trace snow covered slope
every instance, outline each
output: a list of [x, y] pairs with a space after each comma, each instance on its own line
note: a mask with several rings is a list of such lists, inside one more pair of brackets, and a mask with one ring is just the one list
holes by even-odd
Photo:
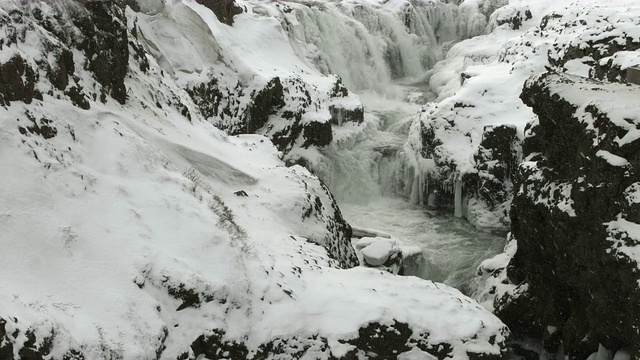
[[[258, 135], [229, 136], [212, 125], [191, 92], [196, 78], [202, 80], [201, 69], [223, 71], [220, 82], [255, 74], [255, 66], [234, 51], [234, 36], [245, 36], [257, 46], [263, 41], [256, 35], [281, 36], [274, 20], [250, 12], [235, 18], [236, 26], [244, 21], [263, 28], [243, 28], [247, 35], [220, 23], [208, 9], [194, 2], [140, 2], [135, 10], [119, 2], [72, 2], [62, 1], [0, 3], [0, 113], [0, 263], [0, 358], [69, 359], [228, 359], [351, 358], [362, 357], [431, 359], [503, 358], [507, 329], [499, 319], [456, 290], [443, 285], [361, 267], [350, 244], [351, 231], [326, 186], [301, 166], [285, 167], [281, 151], [265, 137]], [[310, 97], [338, 83], [337, 78], [312, 73]], [[296, 82], [282, 69], [265, 69], [260, 83], [273, 81], [266, 75], [285, 74], [279, 83]], [[354, 99], [338, 85], [339, 99]], [[286, 106], [302, 100], [289, 92]], [[220, 90], [226, 102], [234, 98]], [[250, 64], [253, 74], [241, 70]]]

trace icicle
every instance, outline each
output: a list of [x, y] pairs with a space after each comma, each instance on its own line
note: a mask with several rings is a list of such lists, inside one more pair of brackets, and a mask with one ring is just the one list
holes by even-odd
[[[427, 205], [429, 205], [429, 198], [430, 194], [429, 189], [429, 183], [430, 177], [428, 172], [426, 175], [426, 181], [425, 192], [427, 199]], [[424, 205], [423, 203], [422, 205]]]
[[411, 203], [417, 204], [419, 201], [419, 189], [418, 191], [419, 184], [419, 175], [415, 174], [413, 178], [412, 188], [411, 193]]
[[462, 207], [462, 177], [460, 173], [458, 172], [455, 177], [455, 197], [454, 204], [455, 208], [454, 212], [454, 216], [460, 218], [463, 216]]
[[419, 177], [419, 203], [420, 205], [424, 205], [424, 174], [422, 170], [423, 169], [419, 169], [419, 173], [418, 171]]

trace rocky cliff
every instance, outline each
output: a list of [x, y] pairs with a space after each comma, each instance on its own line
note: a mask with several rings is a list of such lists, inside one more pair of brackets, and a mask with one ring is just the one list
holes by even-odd
[[638, 253], [640, 221], [638, 201], [640, 154], [640, 120], [636, 108], [640, 86], [620, 84], [605, 84], [575, 76], [548, 73], [530, 78], [525, 84], [521, 97], [524, 103], [531, 107], [538, 118], [527, 127], [523, 148], [525, 159], [518, 172], [511, 214], [513, 240], [517, 241], [517, 250], [509, 262], [506, 273], [510, 282], [516, 286], [497, 297], [495, 304], [496, 312], [515, 333], [541, 339], [547, 352], [556, 353], [562, 349], [573, 359], [582, 359], [597, 351], [600, 345], [610, 351], [627, 350], [635, 357], [640, 356], [640, 317], [640, 274]]

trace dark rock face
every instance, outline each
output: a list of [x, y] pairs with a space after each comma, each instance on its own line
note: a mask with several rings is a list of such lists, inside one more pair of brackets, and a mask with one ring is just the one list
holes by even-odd
[[512, 182], [515, 177], [517, 168], [520, 158], [521, 146], [516, 127], [512, 125], [489, 125], [484, 128], [482, 139], [474, 158], [476, 173], [465, 174], [464, 180], [464, 187], [466, 192], [484, 201], [490, 208], [508, 200], [511, 196], [513, 186]]
[[84, 36], [76, 45], [83, 50], [88, 60], [87, 68], [95, 75], [97, 80], [103, 87], [103, 93], [100, 100], [106, 102], [106, 93], [122, 104], [126, 103], [126, 89], [124, 83], [124, 79], [128, 71], [129, 52], [126, 22], [123, 5], [116, 2], [86, 2], [84, 6], [86, 10], [73, 16], [74, 23]]
[[[285, 107], [283, 89], [280, 78], [276, 77], [271, 80], [260, 90], [251, 94], [251, 103], [249, 104], [248, 111], [244, 113], [246, 117], [246, 129], [240, 130], [240, 133], [254, 133], [265, 125], [269, 116], [274, 114], [283, 107]], [[232, 130], [231, 135], [238, 131], [238, 130]]]
[[[328, 145], [333, 139], [332, 124], [339, 126], [346, 122], [362, 123], [364, 116], [362, 105], [348, 106], [341, 103], [342, 99], [349, 96], [349, 92], [342, 84], [340, 78], [336, 76], [336, 81], [328, 94], [329, 105], [322, 104], [322, 99], [314, 98], [312, 89], [299, 77], [282, 78], [276, 77], [261, 85], [236, 83], [232, 86], [212, 77], [208, 82], [195, 85], [186, 90], [199, 108], [201, 113], [218, 127], [231, 135], [258, 133], [268, 136], [279, 150], [286, 154], [295, 146], [306, 148], [313, 146], [322, 147]], [[286, 159], [291, 163], [304, 163], [305, 159]], [[328, 111], [322, 113], [322, 107], [326, 107]]]
[[624, 29], [640, 26], [640, 19], [629, 19], [613, 20], [609, 18], [616, 15], [606, 11], [595, 12], [591, 9], [578, 9], [559, 13], [552, 13], [546, 16], [541, 20], [540, 29], [542, 34], [549, 33], [557, 37], [548, 53], [548, 60], [551, 65], [563, 69], [569, 61], [576, 60], [589, 67], [589, 77], [596, 79], [614, 82], [620, 82], [624, 81], [626, 71], [616, 61], [616, 54], [626, 52], [630, 52], [640, 49], [640, 41]]
[[633, 256], [639, 245], [640, 213], [638, 193], [640, 181], [640, 141], [637, 135], [640, 128], [640, 117], [635, 109], [640, 90], [636, 87], [614, 84], [603, 84], [580, 78], [550, 73], [533, 77], [526, 82], [521, 98], [539, 118], [528, 126], [523, 147], [525, 161], [520, 167], [516, 182], [516, 192], [511, 211], [512, 233], [517, 241], [517, 251], [507, 267], [507, 276], [518, 287], [495, 302], [496, 312], [514, 333], [542, 339], [546, 351], [555, 352], [562, 345], [571, 358], [585, 358], [598, 349], [598, 343], [614, 351], [624, 347], [630, 349], [635, 357], [640, 356], [640, 298], [638, 258]]
[[32, 125], [24, 127], [19, 126], [19, 131], [22, 135], [26, 135], [29, 133], [41, 136], [45, 139], [49, 139], [55, 137], [58, 131], [56, 127], [53, 125], [53, 121], [45, 117], [38, 120], [31, 114], [28, 111], [26, 114], [28, 119], [32, 122]]
[[37, 73], [21, 57], [16, 55], [4, 64], [0, 64], [0, 105], [7, 105], [12, 101], [22, 101], [28, 104], [35, 98], [42, 99], [42, 94], [34, 87], [37, 80]]
[[[39, 6], [26, 6], [0, 18], [0, 31], [3, 39], [0, 46], [11, 52], [27, 40], [26, 33], [37, 34], [41, 53], [24, 60], [17, 54], [4, 64], [0, 64], [0, 103], [6, 105], [12, 101], [22, 101], [29, 104], [33, 99], [42, 99], [43, 92], [56, 97], [55, 90], [59, 90], [71, 99], [76, 106], [87, 110], [90, 106], [89, 99], [107, 101], [107, 95], [124, 104], [127, 98], [124, 79], [129, 70], [129, 46], [141, 50], [134, 40], [129, 42], [127, 24], [124, 12], [125, 4], [121, 1], [77, 1], [51, 3], [49, 11], [45, 13]], [[100, 85], [97, 94], [86, 91], [75, 73], [84, 70], [89, 71]], [[81, 51], [87, 59], [81, 70], [74, 60], [73, 49]], [[44, 77], [51, 85], [36, 89], [36, 83]], [[143, 64], [147, 59], [138, 53], [137, 58]]]
[[363, 107], [359, 106], [353, 109], [348, 109], [340, 107], [334, 105], [330, 105], [329, 110], [331, 114], [331, 123], [340, 126], [345, 122], [363, 123], [364, 119], [364, 111]]
[[[185, 353], [178, 358], [182, 360], [194, 359], [201, 355], [211, 359], [229, 358], [234, 359], [245, 359], [250, 355], [252, 359], [262, 360], [271, 359], [275, 356], [279, 359], [299, 359], [311, 353], [316, 356], [323, 354], [329, 359], [335, 360], [339, 359], [350, 360], [373, 358], [386, 359], [395, 359], [400, 354], [415, 348], [428, 353], [440, 360], [451, 359], [453, 348], [450, 344], [444, 343], [433, 344], [429, 342], [430, 334], [426, 333], [415, 334], [408, 324], [394, 320], [392, 324], [370, 323], [360, 328], [355, 338], [338, 339], [339, 344], [350, 345], [354, 347], [345, 354], [338, 357], [331, 353], [327, 338], [320, 336], [301, 337], [297, 336], [279, 337], [261, 345], [255, 350], [250, 350], [243, 344], [225, 338], [225, 332], [220, 329], [214, 329], [198, 337], [190, 346], [192, 354]], [[469, 358], [475, 360], [495, 360], [506, 359], [505, 354], [496, 355], [468, 352]]]
[[229, 25], [233, 25], [233, 17], [238, 14], [242, 13], [243, 11], [242, 7], [237, 4], [234, 0], [197, 0], [197, 2], [212, 10], [220, 22]]
[[303, 134], [304, 142], [302, 147], [307, 148], [312, 145], [321, 146], [326, 146], [332, 141], [333, 137], [331, 125], [329, 122], [318, 122], [314, 121], [304, 125]]
[[[49, 335], [37, 337], [33, 329], [24, 329], [17, 319], [5, 319], [0, 316], [0, 359], [21, 359], [36, 360], [48, 358], [52, 349], [53, 341], [55, 334], [51, 328]], [[14, 354], [14, 349], [19, 349], [17, 358]], [[44, 334], [39, 331], [38, 334]]]

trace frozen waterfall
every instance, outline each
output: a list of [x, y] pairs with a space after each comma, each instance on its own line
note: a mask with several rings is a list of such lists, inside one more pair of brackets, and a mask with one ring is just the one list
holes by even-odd
[[395, 2], [380, 6], [363, 5], [346, 2], [312, 2], [277, 4], [262, 11], [276, 11], [296, 53], [324, 74], [334, 73], [341, 76], [347, 87], [355, 91], [372, 90], [382, 94], [396, 96], [401, 95], [393, 84], [397, 82], [414, 82], [422, 80], [427, 70], [444, 57], [444, 52], [451, 43], [483, 32], [485, 23], [475, 21], [473, 26], [468, 26], [472, 19], [482, 15], [467, 9], [462, 11], [458, 6], [443, 2], [414, 1], [399, 5]]
[[464, 221], [428, 210], [446, 204], [457, 218], [463, 215], [462, 182], [460, 174], [454, 180], [445, 183], [432, 181], [433, 160], [413, 159], [406, 147], [413, 120], [421, 106], [408, 98], [428, 100], [433, 96], [427, 84], [427, 73], [455, 41], [483, 33], [487, 17], [471, 6], [463, 7], [440, 1], [415, 0], [410, 2], [393, 1], [364, 5], [349, 1], [333, 2], [266, 3], [256, 9], [278, 18], [297, 56], [309, 65], [324, 74], [338, 74], [348, 88], [358, 94], [365, 108], [364, 130], [346, 136], [335, 133], [333, 142], [321, 152], [323, 156], [308, 165], [323, 179], [337, 199], [348, 221], [354, 225], [366, 228], [376, 228], [396, 235], [407, 244], [422, 247], [426, 262], [418, 274], [422, 277], [446, 283], [470, 292], [475, 270], [481, 260], [500, 252], [504, 239], [493, 234], [480, 232]]

